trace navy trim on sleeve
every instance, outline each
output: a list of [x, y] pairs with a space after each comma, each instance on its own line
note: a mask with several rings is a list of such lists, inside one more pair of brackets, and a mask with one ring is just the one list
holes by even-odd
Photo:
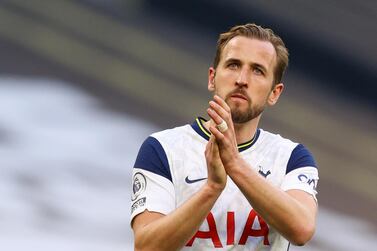
[[287, 165], [286, 174], [298, 168], [303, 167], [310, 166], [318, 168], [317, 167], [317, 166], [314, 159], [312, 155], [309, 151], [304, 145], [300, 144], [294, 148], [294, 149], [291, 154], [290, 158]]
[[148, 137], [142, 145], [140, 149], [133, 168], [138, 168], [143, 169], [164, 177], [172, 181], [172, 179], [167, 157], [165, 152], [159, 141], [153, 137]]

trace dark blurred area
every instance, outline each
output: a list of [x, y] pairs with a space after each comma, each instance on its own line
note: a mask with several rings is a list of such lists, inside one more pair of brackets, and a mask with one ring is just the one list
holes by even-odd
[[[99, 100], [101, 105], [96, 104], [95, 109], [141, 119], [158, 128], [172, 127], [191, 122], [197, 116], [204, 116], [209, 96], [207, 89], [207, 71], [213, 59], [218, 34], [237, 24], [252, 22], [271, 28], [283, 38], [290, 52], [290, 64], [284, 80], [286, 89], [278, 105], [264, 113], [261, 127], [305, 144], [314, 154], [318, 163], [320, 175], [319, 194], [320, 216], [317, 234], [308, 250], [356, 250], [373, 242], [361, 238], [352, 242], [345, 233], [343, 245], [330, 240], [336, 230], [327, 227], [326, 222], [345, 230], [359, 225], [356, 220], [370, 224], [367, 232], [373, 236], [377, 233], [377, 159], [377, 94], [377, 35], [376, 31], [377, 11], [377, 1], [334, 0], [328, 1], [289, 1], [203, 0], [181, 1], [155, 0], [50, 0], [1, 0], [0, 5], [0, 76], [61, 80]], [[0, 151], [2, 144], [7, 148], [11, 133], [0, 119]], [[136, 152], [142, 141], [128, 143], [126, 135], [123, 143]], [[131, 240], [131, 233], [126, 219], [122, 230]], [[17, 107], [9, 107], [6, 112], [17, 115]], [[132, 167], [132, 159], [123, 167], [128, 173]], [[123, 149], [114, 147], [110, 150], [121, 153]], [[0, 88], [5, 84], [0, 79]]]
[[151, 0], [147, 2], [147, 10], [151, 13], [157, 12], [181, 23], [186, 23], [213, 37], [220, 33], [225, 31], [235, 24], [241, 24], [253, 22], [265, 27], [269, 27], [282, 37], [290, 51], [290, 67], [301, 72], [311, 79], [315, 79], [323, 88], [330, 89], [340, 95], [347, 95], [355, 99], [359, 99], [376, 106], [376, 98], [377, 88], [375, 84], [377, 80], [377, 54], [375, 47], [377, 40], [377, 34], [373, 31], [375, 27], [377, 11], [376, 3], [372, 1], [323, 1], [319, 2], [285, 1], [247, 1], [201, 0], [185, 1]]

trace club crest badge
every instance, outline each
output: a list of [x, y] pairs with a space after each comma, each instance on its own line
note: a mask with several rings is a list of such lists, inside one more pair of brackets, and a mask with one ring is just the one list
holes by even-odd
[[138, 172], [139, 173], [135, 173], [133, 177], [133, 186], [132, 201], [136, 200], [140, 194], [141, 194], [145, 191], [147, 183], [146, 180], [145, 176], [142, 173]]
[[258, 170], [259, 174], [261, 174], [264, 178], [268, 178], [266, 177], [271, 174], [271, 171], [270, 170], [264, 171], [262, 166], [260, 165], [258, 165], [259, 171]]

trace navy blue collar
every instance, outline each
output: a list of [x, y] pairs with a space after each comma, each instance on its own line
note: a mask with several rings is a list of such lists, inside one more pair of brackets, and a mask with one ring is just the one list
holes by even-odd
[[[191, 125], [192, 128], [202, 137], [208, 141], [211, 135], [211, 134], [205, 127], [203, 123], [208, 121], [201, 117], [199, 117], [195, 119], [195, 120]], [[253, 138], [250, 140], [244, 143], [238, 145], [239, 152], [241, 152], [253, 146], [259, 137], [260, 133], [260, 129], [258, 128]]]

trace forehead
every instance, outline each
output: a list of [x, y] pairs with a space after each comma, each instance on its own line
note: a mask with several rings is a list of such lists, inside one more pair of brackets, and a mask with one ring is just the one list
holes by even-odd
[[221, 61], [226, 61], [227, 59], [234, 58], [238, 59], [246, 63], [257, 63], [263, 65], [268, 69], [270, 68], [273, 69], [276, 61], [276, 52], [274, 46], [268, 41], [264, 41], [252, 38], [248, 38], [243, 36], [236, 36], [229, 41], [224, 48], [222, 54]]

